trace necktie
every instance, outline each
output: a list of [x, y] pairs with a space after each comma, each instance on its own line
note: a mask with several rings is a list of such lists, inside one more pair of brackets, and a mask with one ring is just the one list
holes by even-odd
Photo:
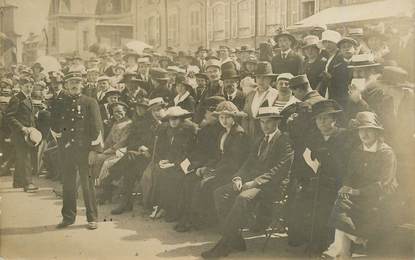
[[258, 156], [259, 157], [263, 155], [263, 154], [266, 150], [268, 146], [269, 135], [266, 135], [262, 141], [259, 147]]

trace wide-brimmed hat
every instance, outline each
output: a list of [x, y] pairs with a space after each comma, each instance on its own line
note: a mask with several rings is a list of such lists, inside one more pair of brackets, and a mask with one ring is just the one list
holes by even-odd
[[83, 79], [82, 72], [78, 71], [70, 71], [72, 72], [68, 72], [65, 76], [64, 80], [66, 81], [75, 79], [80, 80], [82, 81]]
[[169, 72], [161, 68], [151, 68], [149, 72], [150, 77], [154, 80], [169, 80], [168, 73]]
[[202, 46], [199, 46], [195, 53], [197, 55], [199, 52], [204, 51], [208, 52], [208, 49]]
[[221, 78], [222, 80], [229, 79], [239, 79], [239, 77], [240, 77], [235, 65], [234, 62], [230, 61], [228, 62], [226, 62], [221, 65]]
[[167, 104], [163, 99], [162, 97], [155, 97], [157, 98], [150, 99], [148, 103], [148, 110], [150, 110], [160, 107], [165, 107]]
[[124, 54], [123, 59], [126, 61], [128, 58], [129, 57], [133, 56], [137, 60], [140, 56], [137, 52], [129, 50], [130, 51], [128, 51]]
[[7, 78], [3, 78], [0, 80], [0, 84], [1, 83], [5, 84], [9, 86], [13, 86], [13, 83], [11, 79]]
[[359, 54], [357, 55], [353, 55], [350, 62], [348, 66], [348, 68], [354, 68], [352, 69], [361, 68], [380, 67], [382, 67], [383, 66], [379, 63], [375, 62], [373, 55], [369, 54]]
[[314, 47], [319, 48], [318, 43], [319, 45], [320, 39], [319, 40], [318, 36], [312, 35], [308, 35], [303, 38], [303, 44], [302, 49], [304, 49], [310, 47]]
[[26, 135], [25, 136], [25, 140], [28, 145], [32, 147], [35, 147], [39, 145], [42, 140], [42, 134], [40, 131], [33, 127], [29, 127], [28, 130], [29, 133]]
[[359, 112], [356, 114], [356, 118], [350, 120], [350, 126], [355, 129], [371, 129], [384, 130], [383, 126], [382, 125], [379, 121], [376, 114], [372, 112], [366, 111], [362, 111], [364, 112]]
[[103, 100], [107, 100], [108, 97], [113, 96], [119, 96], [117, 97], [121, 96], [121, 94], [120, 90], [114, 88], [110, 88], [109, 90], [108, 88], [108, 92], [107, 90], [104, 95]]
[[287, 31], [282, 31], [282, 32], [274, 36], [274, 41], [277, 42], [278, 42], [278, 39], [282, 37], [286, 37], [291, 40], [292, 45], [295, 45], [297, 42], [296, 38], [289, 32]]
[[102, 76], [101, 76], [97, 78], [97, 82], [104, 81], [108, 81], [109, 83], [110, 79], [108, 76], [104, 75]]
[[322, 34], [321, 42], [326, 41], [332, 42], [336, 44], [338, 44], [338, 43], [342, 38], [341, 34], [339, 32], [332, 30], [325, 30], [327, 31], [323, 31]]
[[383, 69], [381, 77], [378, 79], [381, 81], [388, 83], [396, 84], [404, 82], [408, 79], [408, 72], [402, 68], [397, 66], [384, 66]]
[[309, 79], [308, 81], [307, 75], [303, 74], [304, 75], [300, 75], [294, 76], [294, 77], [290, 79], [289, 84], [290, 88], [295, 88], [302, 85], [307, 84], [309, 84]]
[[247, 114], [241, 111], [237, 108], [235, 104], [230, 101], [222, 101], [222, 102], [218, 104], [213, 114], [218, 116], [219, 115], [223, 114], [228, 115], [235, 117], [246, 117], [247, 115]]
[[37, 67], [38, 69], [39, 67], [41, 72], [42, 70], [43, 72], [44, 68], [41, 64], [42, 63], [37, 62], [33, 64], [32, 69], [32, 70]]
[[266, 118], [282, 118], [283, 116], [281, 115], [278, 107], [268, 106], [264, 107], [260, 107], [258, 111], [258, 113], [256, 117], [257, 119]]
[[163, 116], [163, 120], [167, 120], [173, 118], [181, 118], [183, 119], [191, 117], [193, 113], [186, 110], [179, 106], [172, 106], [167, 109], [164, 118]]
[[319, 101], [312, 105], [312, 117], [314, 118], [322, 114], [336, 114], [342, 112], [342, 110], [340, 106], [336, 101], [331, 99], [326, 99], [328, 100], [323, 100]]
[[257, 63], [257, 67], [255, 73], [256, 76], [265, 76], [274, 77], [278, 75], [272, 72], [272, 67], [270, 62], [265, 61], [261, 61]]
[[290, 81], [294, 76], [290, 73], [281, 73], [283, 74], [279, 74], [277, 78], [277, 81], [281, 80], [285, 80]]
[[117, 106], [123, 106], [126, 112], [127, 111], [129, 110], [129, 106], [125, 103], [121, 101], [117, 101], [119, 102], [115, 102], [109, 105], [109, 111], [113, 111], [114, 107]]
[[350, 43], [356, 47], [360, 45], [359, 44], [356, 40], [351, 37], [343, 37], [337, 44], [338, 47], [340, 48], [342, 44], [347, 43], [347, 42]]

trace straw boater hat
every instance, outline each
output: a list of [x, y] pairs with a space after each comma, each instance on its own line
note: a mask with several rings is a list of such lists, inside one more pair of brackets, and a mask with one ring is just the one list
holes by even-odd
[[246, 117], [247, 115], [246, 113], [239, 111], [235, 104], [230, 101], [223, 101], [217, 105], [215, 112], [213, 112], [213, 114], [218, 116], [222, 114], [227, 115], [229, 115], [235, 117]]
[[65, 76], [65, 81], [72, 80], [74, 79], [82, 81], [83, 80], [82, 73], [79, 71], [71, 71], [73, 72], [68, 72]]
[[105, 93], [105, 94], [103, 98], [103, 100], [107, 100], [108, 97], [113, 96], [119, 96], [117, 97], [121, 96], [121, 92], [117, 89], [113, 88], [111, 88], [106, 92]]
[[150, 110], [161, 107], [165, 107], [167, 105], [165, 101], [164, 101], [162, 97], [156, 97], [158, 98], [154, 98], [150, 100], [149, 99], [148, 106], [148, 110]]
[[167, 120], [173, 118], [179, 118], [183, 119], [191, 117], [193, 113], [190, 112], [184, 109], [179, 106], [172, 106], [174, 107], [169, 107], [166, 111], [165, 118], [164, 116], [163, 120]]
[[256, 117], [257, 119], [266, 118], [283, 118], [283, 117], [280, 113], [278, 107], [268, 106], [266, 107], [260, 107], [258, 111], [258, 113]]
[[290, 73], [281, 73], [283, 74], [279, 74], [277, 78], [277, 81], [281, 80], [285, 80], [290, 81], [294, 76]]
[[290, 33], [288, 31], [284, 31], [274, 36], [274, 41], [277, 42], [278, 42], [278, 39], [282, 37], [286, 37], [287, 38], [291, 41], [291, 45], [295, 45], [297, 42], [296, 38]]
[[341, 112], [342, 112], [340, 105], [334, 100], [330, 99], [326, 100], [322, 100], [315, 103], [312, 107], [312, 117], [314, 118], [322, 114], [337, 114]]
[[359, 129], [374, 129], [383, 131], [384, 129], [382, 125], [379, 121], [376, 114], [372, 112], [366, 111], [362, 112], [360, 112], [356, 114], [356, 118], [351, 120], [350, 124], [352, 128]]
[[322, 33], [322, 35], [321, 42], [326, 41], [332, 42], [336, 44], [338, 44], [338, 43], [342, 38], [341, 34], [336, 31], [332, 30], [327, 30]]
[[351, 60], [348, 66], [348, 68], [354, 68], [352, 69], [363, 68], [382, 67], [382, 65], [381, 64], [374, 61], [374, 59], [373, 55], [369, 54], [358, 54], [360, 55], [356, 55], [352, 56]]

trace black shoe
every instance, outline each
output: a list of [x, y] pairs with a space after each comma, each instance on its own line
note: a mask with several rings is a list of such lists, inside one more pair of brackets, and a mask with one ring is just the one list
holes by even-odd
[[88, 227], [86, 227], [90, 230], [94, 230], [98, 228], [98, 223], [96, 222], [88, 222]]
[[24, 187], [24, 191], [30, 193], [30, 192], [34, 192], [38, 190], [38, 186], [37, 188], [36, 186], [32, 184], [28, 184], [28, 185]]
[[119, 215], [125, 212], [130, 211], [134, 208], [133, 207], [132, 203], [121, 203], [118, 207], [112, 210], [111, 213], [113, 215]]
[[63, 220], [63, 221], [59, 223], [56, 227], [58, 229], [62, 229], [67, 227], [75, 223], [75, 221], [73, 221]]
[[221, 239], [213, 248], [207, 251], [206, 251], [201, 254], [202, 258], [208, 259], [224, 257], [228, 256], [231, 250], [230, 249], [228, 245]]

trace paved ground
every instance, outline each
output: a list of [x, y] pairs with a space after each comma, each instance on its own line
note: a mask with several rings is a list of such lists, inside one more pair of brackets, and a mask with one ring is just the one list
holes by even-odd
[[[200, 253], [211, 247], [213, 242], [219, 238], [215, 230], [184, 233], [178, 233], [173, 230], [173, 225], [162, 221], [155, 221], [143, 216], [139, 207], [132, 212], [118, 216], [110, 216], [110, 206], [101, 206], [99, 210], [100, 218], [99, 229], [92, 231], [86, 229], [85, 211], [81, 203], [76, 224], [65, 230], [55, 230], [55, 225], [60, 222], [61, 200], [54, 194], [53, 189], [57, 188], [57, 184], [43, 179], [35, 180], [40, 189], [37, 193], [28, 194], [19, 189], [11, 188], [11, 177], [0, 177], [1, 214], [0, 225], [1, 229], [0, 256], [6, 259], [122, 259], [161, 259], [165, 258], [182, 259], [199, 259]], [[265, 240], [263, 236], [248, 238], [248, 252], [231, 255], [228, 259], [284, 259], [291, 258], [304, 259], [301, 253], [287, 252], [285, 239], [277, 238], [270, 240], [266, 250], [262, 253], [262, 246]]]

